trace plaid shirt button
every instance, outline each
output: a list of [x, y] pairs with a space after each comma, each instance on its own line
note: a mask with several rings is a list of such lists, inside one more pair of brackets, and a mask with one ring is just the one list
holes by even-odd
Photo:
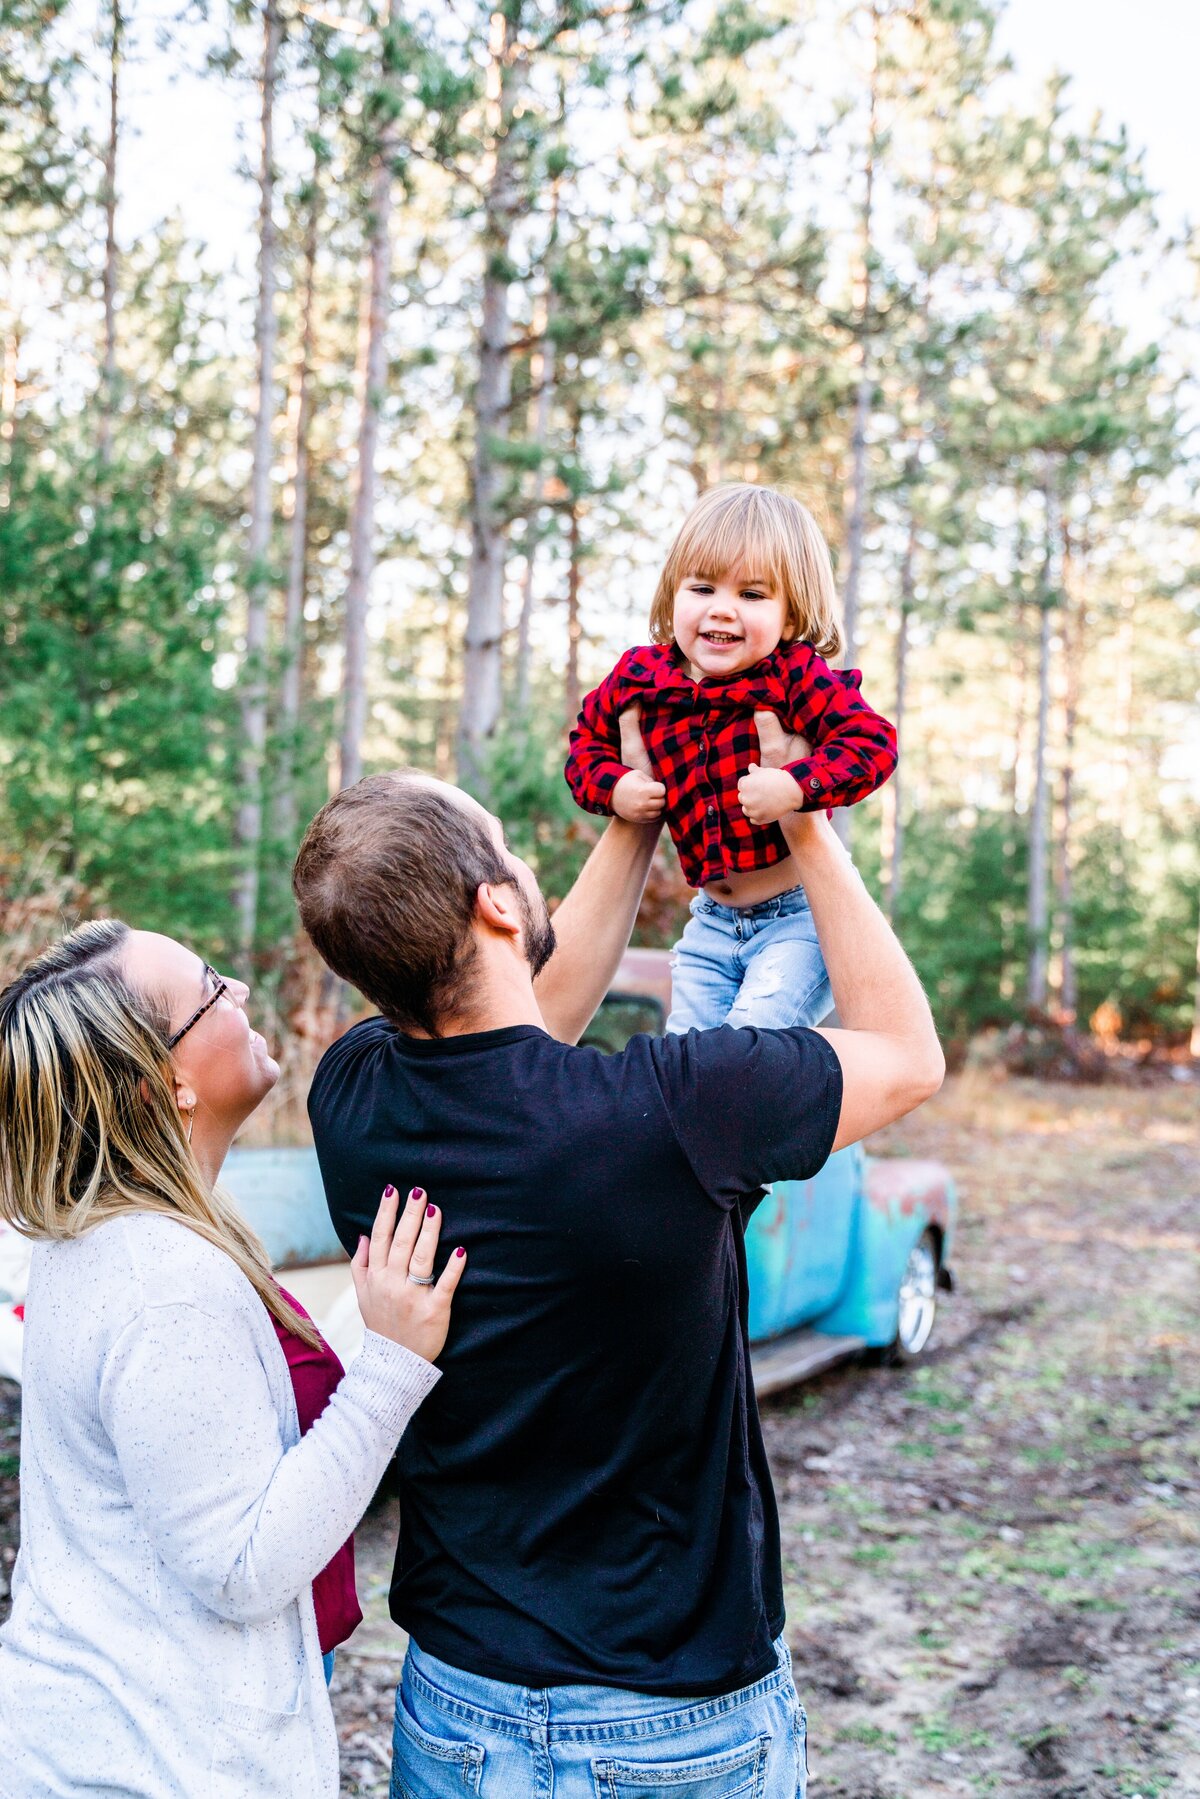
[[821, 784], [819, 780], [815, 778], [810, 780], [810, 786], [813, 791], [819, 791]]

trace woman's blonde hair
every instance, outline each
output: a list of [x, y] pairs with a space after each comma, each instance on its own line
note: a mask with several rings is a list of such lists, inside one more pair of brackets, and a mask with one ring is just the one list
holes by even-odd
[[286, 1300], [274, 1281], [265, 1248], [220, 1189], [209, 1189], [191, 1149], [176, 1099], [172, 1061], [166, 1042], [171, 1026], [165, 1005], [134, 990], [122, 974], [121, 954], [131, 931], [117, 920], [83, 925], [32, 962], [0, 995], [0, 1217], [32, 1239], [70, 1240], [114, 1216], [138, 1212], [175, 1218], [229, 1256], [250, 1282], [274, 1319], [315, 1348], [321, 1343], [317, 1332]]
[[745, 483], [717, 485], [702, 496], [688, 514], [670, 550], [658, 582], [650, 614], [650, 638], [659, 645], [672, 643], [674, 599], [679, 587], [689, 575], [715, 579], [737, 572], [768, 582], [786, 603], [784, 639], [807, 641], [825, 658], [837, 657], [843, 646], [838, 604], [829, 549], [811, 513], [800, 502], [776, 489]]

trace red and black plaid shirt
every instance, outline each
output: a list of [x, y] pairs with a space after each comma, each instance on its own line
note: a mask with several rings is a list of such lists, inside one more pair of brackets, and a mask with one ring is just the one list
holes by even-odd
[[565, 775], [578, 805], [594, 813], [611, 814], [613, 788], [629, 770], [620, 760], [619, 715], [632, 704], [639, 704], [643, 740], [656, 778], [666, 786], [666, 819], [688, 883], [697, 888], [732, 874], [772, 866], [790, 854], [780, 826], [755, 827], [737, 804], [737, 783], [760, 752], [753, 711], [774, 711], [787, 730], [803, 735], [813, 747], [811, 755], [786, 767], [799, 785], [797, 811], [855, 804], [886, 782], [897, 762], [895, 729], [861, 699], [859, 670], [834, 671], [806, 642], [780, 644], [772, 654], [744, 672], [692, 681], [675, 646], [640, 646], [625, 653], [612, 673], [585, 700], [571, 739]]

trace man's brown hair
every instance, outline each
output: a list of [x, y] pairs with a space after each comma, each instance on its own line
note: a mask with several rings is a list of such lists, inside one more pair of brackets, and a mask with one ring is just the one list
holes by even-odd
[[323, 960], [397, 1025], [438, 1037], [440, 1021], [460, 1009], [475, 951], [471, 928], [480, 883], [511, 884], [514, 879], [481, 820], [415, 770], [365, 778], [328, 801], [308, 826], [295, 863], [292, 881], [303, 925]]

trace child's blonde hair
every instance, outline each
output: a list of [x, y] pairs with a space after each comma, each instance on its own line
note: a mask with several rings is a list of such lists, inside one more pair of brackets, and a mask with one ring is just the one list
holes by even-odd
[[786, 602], [784, 641], [798, 639], [809, 643], [826, 659], [839, 655], [843, 644], [832, 565], [827, 544], [811, 513], [797, 500], [777, 490], [748, 483], [727, 483], [712, 488], [697, 501], [685, 520], [669, 552], [656, 589], [650, 615], [650, 633], [653, 643], [672, 643], [675, 592], [689, 575], [715, 579], [736, 571], [767, 582]]

